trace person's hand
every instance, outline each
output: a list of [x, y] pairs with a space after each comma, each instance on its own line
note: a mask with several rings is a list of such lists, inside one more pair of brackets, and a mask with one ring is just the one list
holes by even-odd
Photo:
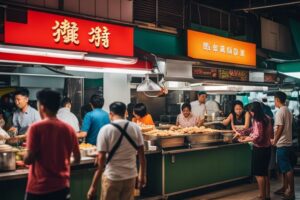
[[92, 200], [96, 193], [96, 189], [95, 188], [91, 186], [88, 191], [87, 196], [87, 200]]
[[146, 185], [146, 178], [147, 177], [143, 176], [138, 178], [138, 182], [137, 187], [138, 185], [138, 189], [141, 189], [145, 187]]
[[16, 127], [12, 127], [7, 131], [10, 132], [11, 132], [15, 134], [17, 133], [17, 128]]
[[275, 146], [276, 145], [275, 140], [276, 139], [271, 139], [271, 145]]
[[243, 143], [246, 141], [242, 138], [240, 138], [239, 137], [238, 142]]
[[235, 133], [233, 139], [238, 138], [240, 138], [241, 134], [239, 132], [235, 131]]

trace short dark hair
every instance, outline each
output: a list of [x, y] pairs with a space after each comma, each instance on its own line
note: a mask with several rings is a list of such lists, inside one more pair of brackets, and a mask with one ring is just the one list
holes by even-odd
[[281, 103], [285, 103], [286, 102], [287, 96], [284, 92], [279, 91], [275, 93], [274, 96], [274, 97], [279, 99]]
[[17, 96], [15, 95], [20, 95], [24, 96], [29, 97], [29, 90], [26, 88], [19, 88], [15, 91], [14, 95]]
[[191, 104], [189, 103], [183, 103], [181, 107], [182, 112], [184, 110], [182, 109], [188, 108], [191, 112]]
[[49, 111], [53, 114], [56, 114], [59, 108], [61, 99], [60, 93], [56, 91], [48, 89], [45, 89], [38, 92], [36, 97], [40, 104], [42, 105]]
[[113, 102], [112, 105], [111, 103], [109, 107], [110, 111], [110, 112], [115, 113], [113, 114], [117, 115], [121, 117], [124, 117], [125, 115], [126, 109], [126, 105], [124, 103], [120, 102]]
[[145, 105], [146, 104], [141, 103], [137, 103], [134, 107], [133, 111], [134, 111], [135, 114], [141, 117], [143, 117], [147, 115], [147, 109]]
[[208, 94], [204, 91], [198, 91], [197, 94], [199, 96], [205, 94], [206, 95]]
[[71, 105], [72, 101], [69, 97], [64, 97], [61, 102], [61, 106], [64, 107], [66, 106], [66, 104], [70, 103]]
[[90, 102], [94, 108], [102, 108], [104, 104], [104, 98], [99, 95], [95, 94], [96, 95], [92, 95], [90, 99]]

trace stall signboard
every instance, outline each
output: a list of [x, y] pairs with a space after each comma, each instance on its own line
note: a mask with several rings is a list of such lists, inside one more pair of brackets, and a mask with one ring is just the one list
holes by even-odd
[[189, 57], [197, 59], [201, 59], [205, 60], [214, 61], [244, 65], [247, 67], [256, 68], [256, 44], [236, 40], [209, 34], [191, 30], [187, 30], [187, 39], [188, 47], [187, 51]]
[[192, 71], [193, 78], [198, 79], [217, 79], [218, 77], [218, 69], [214, 68], [207, 68], [203, 67], [193, 66]]
[[4, 41], [7, 44], [13, 44], [25, 46], [41, 47], [53, 49], [60, 49], [78, 51], [104, 54], [122, 56], [133, 56], [133, 27], [122, 26], [113, 24], [87, 20], [60, 15], [28, 10], [27, 13], [27, 18], [26, 22], [17, 22], [14, 20], [9, 21], [9, 17], [5, 20]]
[[227, 69], [219, 69], [218, 72], [218, 76], [220, 80], [233, 81], [237, 81], [248, 82], [249, 80], [249, 71], [245, 70]]

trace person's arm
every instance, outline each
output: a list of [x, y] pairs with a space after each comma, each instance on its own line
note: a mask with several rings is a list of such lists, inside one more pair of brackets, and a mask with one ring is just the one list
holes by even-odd
[[246, 129], [250, 127], [250, 123], [251, 117], [249, 112], [246, 112], [245, 115], [245, 122], [244, 129]]
[[14, 112], [12, 120], [13, 126], [8, 129], [8, 131], [16, 133], [17, 132], [17, 128], [18, 124], [17, 121], [17, 117], [15, 113]]
[[102, 175], [105, 168], [106, 158], [106, 152], [99, 152], [97, 162], [98, 160], [97, 166], [98, 166], [93, 177], [93, 179], [91, 185], [87, 194], [87, 199], [90, 200], [95, 196], [97, 189], [99, 181], [99, 179]]
[[284, 127], [284, 117], [282, 113], [281, 114], [281, 110], [279, 110], [276, 114], [275, 118], [275, 122], [276, 130], [274, 135], [274, 139], [271, 140], [272, 145], [276, 145], [279, 140], [281, 137], [283, 133]]
[[180, 125], [179, 121], [179, 117], [180, 113], [177, 117], [176, 122], [176, 126], [179, 126]]
[[232, 119], [232, 114], [228, 114], [230, 115], [225, 119], [223, 120], [222, 124], [225, 126], [227, 126], [231, 123]]
[[272, 145], [276, 145], [278, 141], [281, 137], [283, 132], [284, 126], [282, 125], [277, 125], [276, 131], [274, 137], [275, 138], [271, 140], [272, 144]]
[[140, 146], [138, 150], [138, 157], [140, 164], [140, 171], [138, 179], [138, 187], [141, 188], [145, 187], [146, 185], [146, 160], [144, 152], [144, 146]]
[[91, 117], [89, 113], [87, 113], [84, 118], [81, 130], [78, 134], [77, 132], [77, 137], [82, 138], [86, 137], [87, 135], [88, 130], [90, 129], [92, 119], [91, 121]]
[[30, 165], [34, 163], [37, 160], [38, 156], [38, 136], [37, 136], [34, 128], [32, 127], [28, 130], [27, 137], [27, 148], [28, 150], [24, 157], [24, 162], [26, 165]]
[[81, 159], [80, 149], [79, 148], [78, 141], [76, 135], [75, 131], [74, 133], [73, 131], [73, 147], [72, 151], [74, 159], [73, 163], [71, 164], [79, 164]]

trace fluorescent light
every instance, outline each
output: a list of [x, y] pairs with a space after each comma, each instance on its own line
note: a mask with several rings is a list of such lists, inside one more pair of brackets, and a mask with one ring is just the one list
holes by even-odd
[[202, 83], [193, 83], [189, 85], [192, 87], [202, 86], [204, 84]]
[[149, 73], [149, 71], [147, 70], [142, 70], [126, 69], [108, 68], [86, 67], [67, 66], [66, 66], [65, 65], [65, 70], [72, 71], [92, 72], [107, 73], [112, 73], [129, 74], [141, 74], [143, 75]]
[[293, 72], [283, 73], [282, 71], [282, 74], [284, 74], [288, 76], [300, 79], [300, 72]]
[[91, 61], [102, 62], [111, 63], [122, 64], [126, 64], [131, 65], [137, 63], [138, 59], [136, 58], [117, 57], [98, 56], [86, 55], [84, 56], [84, 60]]
[[78, 59], [82, 60], [84, 58], [85, 52], [75, 52], [71, 51], [55, 50], [39, 48], [24, 47], [5, 45], [0, 45], [0, 52], [5, 53], [19, 54], [26, 55], [38, 56], [51, 57], [57, 58], [74, 59]]
[[237, 92], [243, 92], [260, 91], [268, 91], [268, 87], [264, 86], [258, 86], [240, 85], [211, 85], [207, 86], [200, 86], [192, 89], [195, 90], [201, 90], [211, 92], [222, 92], [226, 91]]

